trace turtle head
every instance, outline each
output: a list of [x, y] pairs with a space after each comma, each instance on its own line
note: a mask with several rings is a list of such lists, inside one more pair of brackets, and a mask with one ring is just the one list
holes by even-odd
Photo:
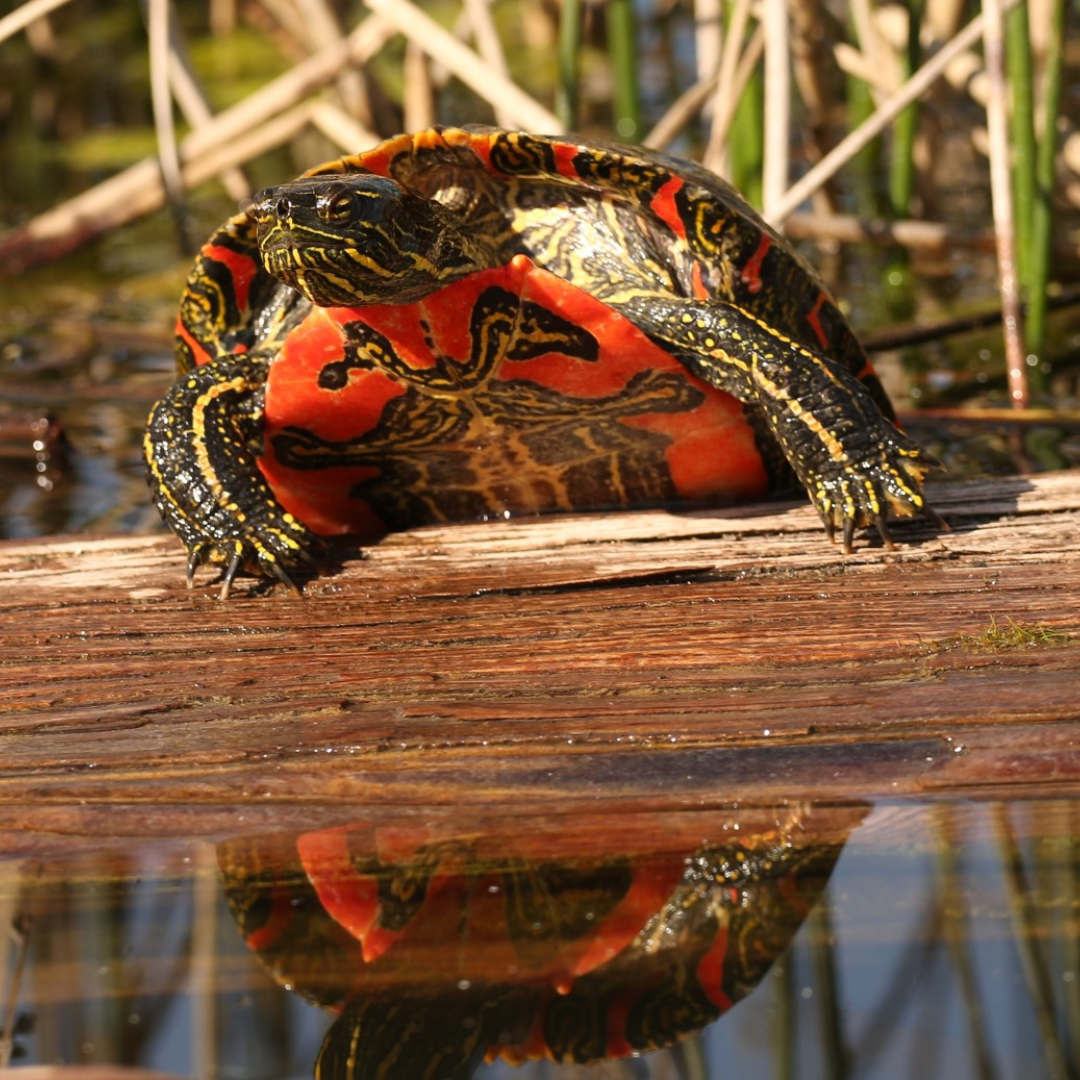
[[267, 271], [320, 306], [357, 306], [416, 301], [454, 280], [491, 265], [490, 257], [471, 239], [453, 213], [437, 201], [421, 197], [391, 179], [368, 173], [314, 175], [262, 190], [247, 210], [256, 225], [262, 260]]

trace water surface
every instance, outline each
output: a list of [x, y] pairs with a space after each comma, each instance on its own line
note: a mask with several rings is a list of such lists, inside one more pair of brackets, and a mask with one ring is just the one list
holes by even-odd
[[[109, 1063], [190, 1075], [284, 1077], [321, 1076], [536, 1078], [586, 1077], [1011, 1078], [1073, 1077], [1078, 1073], [1078, 803], [1054, 801], [806, 806], [663, 814], [517, 818], [504, 822], [357, 814], [336, 826], [116, 848], [42, 851], [0, 863], [0, 912], [8, 928], [0, 1013], [15, 1065]], [[539, 1052], [565, 1058], [507, 1063]]]

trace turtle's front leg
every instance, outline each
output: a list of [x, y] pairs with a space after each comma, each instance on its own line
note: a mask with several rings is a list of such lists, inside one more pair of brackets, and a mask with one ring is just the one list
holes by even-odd
[[269, 361], [265, 356], [228, 354], [186, 372], [152, 410], [144, 440], [144, 451], [153, 498], [162, 516], [188, 549], [188, 587], [197, 568], [207, 561], [226, 565], [220, 597], [227, 599], [234, 576], [241, 569], [280, 580], [297, 590], [288, 573], [291, 568], [314, 563], [310, 552], [318, 549], [322, 541], [280, 505], [258, 468], [256, 453], [261, 432], [263, 390]]
[[924, 476], [938, 464], [885, 417], [867, 389], [843, 365], [785, 336], [742, 309], [727, 303], [670, 298], [633, 302], [623, 312], [646, 331], [652, 339], [678, 357], [694, 375], [757, 408], [816, 507], [831, 539], [840, 529], [845, 550], [850, 552], [855, 529], [874, 524], [888, 547], [892, 546], [886, 522], [888, 513], [903, 516], [925, 515], [940, 526], [948, 527], [927, 504], [922, 492]]

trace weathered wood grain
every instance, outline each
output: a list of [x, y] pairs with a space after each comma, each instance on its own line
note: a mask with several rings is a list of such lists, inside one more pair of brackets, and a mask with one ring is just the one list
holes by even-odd
[[736, 512], [640, 513], [427, 529], [391, 536], [339, 572], [310, 583], [302, 600], [279, 591], [218, 602], [208, 574], [190, 594], [183, 585], [183, 555], [170, 537], [0, 543], [0, 848], [25, 847], [44, 834], [147, 835], [221, 833], [254, 823], [376, 809], [495, 807], [506, 813], [610, 807], [639, 811], [797, 800], [1080, 790], [1080, 637], [1032, 648], [990, 652], [960, 647], [952, 638], [1015, 623], [1080, 633], [1080, 473], [1040, 478], [938, 486], [933, 500], [955, 529], [939, 536], [919, 521], [897, 525], [898, 551], [888, 554], [870, 537], [847, 559], [826, 543], [810, 509], [771, 504]]

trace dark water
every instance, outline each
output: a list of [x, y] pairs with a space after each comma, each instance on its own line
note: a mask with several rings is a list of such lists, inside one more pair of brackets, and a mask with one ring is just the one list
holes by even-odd
[[[95, 850], [87, 843], [76, 855], [44, 852], [0, 862], [0, 913], [8, 933], [0, 979], [0, 1030], [15, 1064], [112, 1063], [186, 1074], [250, 1077], [310, 1076], [322, 1045], [322, 1077], [536, 1077], [979, 1078], [1030, 1080], [1080, 1076], [1080, 948], [1076, 931], [1080, 900], [1080, 806], [1069, 800], [683, 813], [636, 819], [536, 818], [520, 824], [354, 821], [340, 828]], [[599, 1059], [588, 1065], [472, 1061], [502, 1043], [506, 1057], [519, 1056], [531, 1049]], [[660, 1048], [627, 1058], [634, 1045]]]

